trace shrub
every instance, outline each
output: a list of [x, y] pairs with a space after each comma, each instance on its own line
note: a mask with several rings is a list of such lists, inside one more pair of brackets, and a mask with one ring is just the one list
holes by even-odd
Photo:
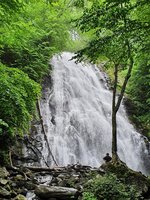
[[36, 100], [40, 93], [40, 87], [37, 83], [32, 80], [24, 73], [20, 70], [19, 69], [9, 68], [1, 64], [0, 69], [0, 106], [0, 137], [2, 137], [2, 134], [10, 135], [14, 135], [17, 134], [22, 135], [24, 131], [27, 131], [29, 127], [29, 123], [35, 110]]
[[128, 186], [121, 182], [115, 175], [111, 174], [107, 175], [97, 177], [99, 178], [94, 178], [89, 181], [88, 182], [85, 186], [85, 191], [83, 195], [83, 199], [86, 200], [124, 200], [122, 199], [129, 200], [135, 200], [140, 198], [141, 199], [140, 195], [134, 186]]

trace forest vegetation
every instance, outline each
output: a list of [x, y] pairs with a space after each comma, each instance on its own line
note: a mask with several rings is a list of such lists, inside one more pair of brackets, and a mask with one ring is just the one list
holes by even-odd
[[[1, 31], [0, 44], [0, 145], [0, 160], [1, 164], [8, 164], [8, 157], [10, 148], [15, 142], [17, 137], [20, 137], [29, 132], [32, 119], [37, 118], [36, 108], [36, 104], [41, 95], [41, 87], [44, 76], [48, 73], [51, 68], [49, 61], [54, 54], [64, 51], [68, 51], [77, 52], [78, 61], [87, 60], [98, 64], [104, 62], [105, 69], [110, 75], [111, 80], [114, 85], [114, 99], [120, 91], [122, 95], [118, 102], [114, 101], [114, 110], [116, 114], [123, 97], [124, 91], [127, 83], [129, 81], [125, 94], [128, 100], [127, 105], [129, 109], [130, 118], [145, 135], [150, 139], [150, 40], [150, 2], [146, 0], [88, 0], [76, 0], [72, 1], [68, 0], [10, 0], [12, 1], [2, 0], [0, 7]], [[139, 199], [139, 193], [132, 187], [128, 188], [119, 181], [113, 174], [108, 177], [104, 177], [100, 180], [94, 179], [92, 185], [90, 182], [84, 195], [84, 200], [96, 200], [97, 190], [103, 190], [108, 184], [113, 183], [111, 192], [118, 191], [118, 199], [123, 195], [129, 199], [132, 195], [132, 191], [135, 191], [135, 199]], [[72, 40], [72, 31], [77, 31], [79, 36], [78, 40]], [[120, 89], [125, 76], [124, 90]], [[115, 67], [115, 79], [112, 75]]]
[[[0, 111], [0, 138], [7, 136], [8, 139], [17, 135], [22, 135], [28, 131], [30, 126], [30, 122], [33, 116], [35, 109], [36, 101], [40, 96], [40, 85], [44, 76], [48, 71], [50, 67], [48, 63], [50, 59], [54, 54], [65, 50], [72, 51], [76, 51], [80, 49], [78, 56], [83, 59], [87, 58], [92, 62], [98, 62], [105, 61], [105, 69], [112, 72], [112, 66], [117, 66], [116, 87], [119, 89], [126, 71], [132, 61], [132, 75], [126, 90], [126, 94], [130, 107], [130, 117], [147, 136], [150, 137], [150, 92], [149, 88], [150, 84], [149, 42], [150, 32], [150, 5], [146, 0], [138, 1], [127, 0], [121, 1], [117, 0], [111, 1], [86, 1], [82, 0], [70, 1], [36, 1], [32, 0], [24, 1], [16, 1], [14, 0], [10, 2], [6, 1], [2, 1], [0, 9], [1, 25], [0, 52], [1, 58], [0, 75]], [[78, 29], [80, 33], [80, 39], [75, 41], [71, 41], [71, 31]], [[87, 34], [81, 34], [82, 32]]]
[[[143, 15], [148, 15], [149, 2], [148, 4], [147, 1], [127, 1], [129, 0], [120, 1], [114, 0], [116, 1], [94, 1], [92, 6], [87, 6], [84, 10], [83, 14], [77, 22], [78, 27], [84, 32], [93, 31], [92, 37], [93, 36], [86, 47], [78, 52], [77, 56], [80, 61], [88, 58], [91, 62], [95, 62], [99, 60], [103, 55], [107, 60], [107, 64], [113, 66], [114, 70], [113, 89], [112, 114], [112, 157], [114, 161], [118, 159], [117, 150], [117, 121], [116, 119], [119, 108], [125, 92], [128, 81], [131, 76], [132, 70], [137, 61], [138, 71], [133, 75], [137, 78], [135, 74], [144, 69], [143, 65], [146, 65], [146, 68], [149, 68], [148, 58], [149, 46], [149, 34], [150, 36], [149, 18], [147, 17], [141, 18], [141, 10], [143, 13]], [[121, 85], [119, 94], [117, 94], [118, 78], [119, 73], [117, 73], [123, 69], [126, 69], [126, 72], [122, 86]], [[134, 98], [135, 102], [139, 99], [135, 96], [142, 96], [136, 93], [139, 91], [133, 92], [137, 89], [133, 79], [133, 82], [130, 87], [129, 94], [134, 93]], [[149, 126], [149, 113], [147, 114], [145, 109], [144, 115], [138, 119], [141, 120]], [[149, 106], [149, 99], [147, 99], [145, 103]], [[139, 64], [144, 60], [145, 64]], [[144, 83], [139, 83], [138, 87]], [[142, 94], [145, 89], [141, 90]], [[144, 102], [144, 99], [141, 100]]]
[[[14, 145], [15, 137], [19, 135], [19, 136], [29, 132], [30, 124], [31, 120], [35, 117], [36, 103], [38, 98], [40, 98], [41, 83], [43, 78], [48, 72], [50, 67], [49, 62], [50, 58], [55, 54], [65, 50], [70, 40], [70, 18], [67, 17], [69, 14], [71, 18], [71, 13], [68, 9], [68, 3], [64, 4], [63, 1], [56, 2], [42, 0], [37, 2], [36, 0], [20, 1], [12, 0], [11, 2], [7, 1], [2, 1], [0, 9], [1, 27], [0, 50], [1, 59], [0, 70], [0, 148], [6, 152], [12, 144]], [[3, 156], [1, 150], [1, 162]]]

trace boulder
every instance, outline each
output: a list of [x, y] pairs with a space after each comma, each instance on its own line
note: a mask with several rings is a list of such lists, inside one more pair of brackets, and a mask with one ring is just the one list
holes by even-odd
[[26, 197], [20, 194], [16, 196], [13, 200], [27, 200]]
[[42, 185], [41, 185], [37, 186], [37, 187], [35, 191], [35, 194], [39, 197], [44, 199], [55, 198], [63, 199], [67, 200], [65, 199], [70, 199], [77, 196], [78, 194], [78, 190], [73, 188], [62, 187], [50, 186], [50, 187]]
[[150, 180], [144, 175], [140, 172], [137, 172], [129, 168], [128, 168], [126, 164], [119, 160], [115, 163], [111, 162], [105, 163], [100, 167], [105, 170], [106, 173], [110, 173], [110, 172], [115, 174], [118, 178], [124, 180], [125, 184], [130, 185], [135, 185], [137, 189], [142, 193], [140, 194], [145, 194], [149, 193], [150, 189]]
[[10, 197], [11, 194], [10, 191], [9, 191], [2, 187], [0, 187], [0, 197], [6, 197], [4, 198]]
[[8, 180], [0, 178], [0, 185], [6, 185], [8, 182]]
[[15, 180], [17, 181], [24, 180], [24, 177], [22, 175], [18, 174], [15, 176]]
[[0, 167], [0, 178], [5, 178], [9, 176], [9, 172], [7, 171], [5, 167]]

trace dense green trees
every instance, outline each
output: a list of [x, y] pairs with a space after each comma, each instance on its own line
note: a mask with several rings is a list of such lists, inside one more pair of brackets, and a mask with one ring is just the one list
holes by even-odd
[[1, 119], [1, 125], [0, 134], [6, 133], [9, 135], [13, 135], [14, 133], [21, 134], [26, 131], [27, 132], [29, 127], [29, 123], [32, 118], [31, 119], [34, 110], [36, 101], [40, 93], [40, 87], [37, 83], [32, 80], [24, 73], [21, 70], [13, 68], [9, 68], [5, 66], [1, 65], [0, 68], [0, 75], [1, 73], [0, 80], [0, 105], [1, 115], [0, 113]]
[[[149, 24], [150, 16], [150, 4], [145, 0], [138, 1], [128, 0], [93, 0], [78, 0], [74, 1], [66, 0], [42, 0], [38, 1], [34, 0], [16, 0], [8, 1], [4, 0], [1, 4], [0, 9], [1, 26], [0, 49], [0, 54], [1, 58], [0, 65], [0, 112], [0, 137], [5, 133], [8, 137], [10, 135], [21, 134], [28, 129], [29, 122], [35, 110], [35, 104], [40, 92], [40, 87], [37, 83], [41, 83], [43, 76], [48, 72], [49, 68], [48, 64], [49, 60], [54, 54], [64, 50], [69, 46], [71, 26], [70, 25], [70, 19], [75, 11], [75, 15], [82, 15], [78, 11], [84, 10], [83, 16], [78, 21], [78, 27], [84, 32], [89, 32], [88, 45], [82, 50], [78, 52], [78, 56], [83, 59], [87, 58], [94, 62], [100, 61], [102, 55], [107, 60], [110, 66], [114, 66], [115, 70], [113, 105], [113, 155], [117, 156], [116, 118], [116, 114], [123, 96], [126, 85], [131, 74], [131, 69], [135, 67], [128, 92], [130, 97], [138, 109], [134, 117], [143, 124], [148, 130], [149, 122], [149, 102], [150, 96], [149, 89], [149, 42], [150, 28]], [[117, 96], [118, 74], [123, 68], [128, 70], [120, 95]], [[72, 49], [74, 46], [68, 48]]]
[[135, 64], [130, 82], [129, 81], [128, 94], [129, 98], [131, 99], [133, 104], [134, 108], [132, 111], [132, 117], [133, 119], [139, 127], [140, 128], [144, 130], [144, 134], [150, 138], [150, 111], [149, 113], [150, 107], [150, 3], [146, 1], [142, 1], [140, 5], [141, 6], [138, 6], [135, 13], [134, 12], [134, 16], [136, 19], [144, 24], [147, 24], [147, 29], [146, 26], [144, 28], [147, 34], [143, 33], [142, 32], [144, 39], [142, 42], [145, 44], [143, 45], [140, 44], [140, 52], [136, 51], [136, 55]]
[[[123, 0], [108, 0], [102, 1], [96, 0], [90, 8], [85, 8], [84, 14], [78, 21], [78, 27], [84, 32], [93, 31], [93, 36], [91, 40], [86, 47], [78, 52], [77, 56], [79, 60], [88, 59], [95, 62], [99, 60], [103, 55], [109, 63], [114, 66], [114, 80], [113, 91], [112, 114], [112, 154], [114, 162], [118, 158], [117, 151], [117, 128], [116, 115], [123, 97], [128, 80], [130, 78], [132, 69], [135, 63], [136, 58], [142, 53], [143, 49], [148, 49], [147, 43], [150, 33], [150, 27], [147, 19], [141, 20], [139, 18], [139, 10], [144, 6], [149, 7], [149, 4], [144, 0], [140, 2], [139, 1]], [[127, 69], [127, 71], [119, 96], [117, 93], [118, 77], [118, 72], [122, 69]]]
[[39, 84], [38, 84], [29, 78], [27, 74], [23, 73], [21, 70], [13, 68], [9, 68], [1, 64], [0, 69], [0, 156], [1, 164], [3, 163], [7, 163], [7, 161], [6, 157], [8, 157], [8, 149], [15, 143], [15, 139], [16, 135], [21, 136], [29, 131], [29, 125], [32, 118], [32, 116], [35, 110], [36, 102], [37, 99], [40, 93], [40, 88]]
[[59, 3], [52, 4], [48, 4], [41, 0], [42, 1], [29, 1], [29, 3], [23, 5], [23, 9], [19, 10], [19, 13], [12, 14], [9, 24], [4, 24], [2, 28], [1, 47], [1, 62], [6, 65], [10, 67], [16, 67], [22, 70], [26, 73], [33, 79], [39, 82], [48, 69], [48, 60], [54, 53], [59, 52], [64, 48], [67, 40], [69, 38], [68, 27], [66, 16], [66, 12], [64, 12], [64, 6]]
[[130, 111], [132, 118], [135, 122], [137, 124], [138, 128], [142, 129], [144, 134], [150, 138], [150, 111], [149, 113], [150, 107], [150, 64], [148, 58], [148, 56], [144, 57], [143, 58], [139, 57], [139, 62], [138, 60], [137, 65], [133, 71], [132, 78], [131, 76], [131, 81], [129, 82], [129, 86], [127, 91], [128, 95], [128, 96], [131, 100], [133, 108]]
[[[61, 0], [57, 1], [50, 1], [42, 0], [38, 1], [34, 0], [20, 1], [15, 0], [9, 1], [5, 0], [1, 3], [0, 12], [1, 23], [0, 52], [1, 61], [0, 59], [0, 150], [7, 150], [12, 143], [16, 135], [21, 135], [28, 132], [30, 122], [35, 111], [36, 106], [36, 102], [40, 94], [40, 85], [36, 83], [41, 83], [43, 76], [49, 71], [49, 59], [55, 54], [66, 48], [67, 43], [70, 39], [70, 35], [69, 31], [70, 27], [69, 20], [70, 22], [68, 6], [69, 1], [65, 1]], [[2, 152], [1, 152], [0, 158], [2, 162]]]

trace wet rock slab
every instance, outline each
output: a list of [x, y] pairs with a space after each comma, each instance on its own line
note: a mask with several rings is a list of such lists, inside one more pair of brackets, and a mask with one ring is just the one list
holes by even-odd
[[50, 186], [49, 187], [47, 186], [40, 185], [39, 187], [38, 185], [35, 191], [35, 194], [39, 197], [43, 199], [47, 199], [51, 198], [62, 199], [68, 200], [74, 198], [78, 196], [78, 190], [73, 188], [64, 187]]

